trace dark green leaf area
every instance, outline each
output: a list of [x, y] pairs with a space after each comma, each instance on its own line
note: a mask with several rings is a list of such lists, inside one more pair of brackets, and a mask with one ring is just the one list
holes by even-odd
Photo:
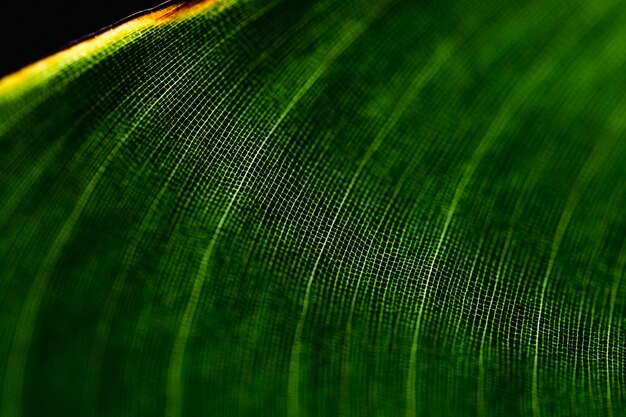
[[0, 416], [334, 416], [624, 416], [626, 292], [626, 191], [626, 82], [626, 9], [620, 1], [424, 2], [387, 0], [249, 1], [223, 2], [193, 17], [145, 28], [29, 81], [0, 98]]

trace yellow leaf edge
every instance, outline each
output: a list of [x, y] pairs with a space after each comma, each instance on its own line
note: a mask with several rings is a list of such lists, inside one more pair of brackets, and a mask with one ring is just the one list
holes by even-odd
[[163, 26], [194, 17], [210, 8], [232, 2], [228, 0], [197, 0], [170, 4], [114, 26], [78, 43], [71, 45], [65, 49], [46, 57], [23, 68], [0, 78], [0, 95], [10, 95], [18, 93], [26, 87], [34, 87], [33, 83], [37, 85], [42, 84], [62, 68], [76, 61], [92, 55], [141, 31], [156, 27]]

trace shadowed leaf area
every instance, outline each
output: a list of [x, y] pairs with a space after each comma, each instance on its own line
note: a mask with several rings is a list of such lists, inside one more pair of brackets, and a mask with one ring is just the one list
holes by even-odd
[[626, 398], [626, 216], [626, 6], [618, 0], [503, 2], [377, 0], [239, 0], [189, 6], [102, 41], [104, 35], [0, 81], [0, 416], [44, 416], [622, 416]]

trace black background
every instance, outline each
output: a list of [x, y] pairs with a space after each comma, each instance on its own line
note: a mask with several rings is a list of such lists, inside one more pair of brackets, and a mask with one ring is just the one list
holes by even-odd
[[120, 2], [95, 0], [87, 1], [49, 1], [34, 2], [19, 0], [8, 0], [0, 10], [0, 29], [2, 38], [0, 56], [0, 77], [10, 73], [66, 47], [73, 42], [127, 18], [135, 13], [161, 5], [164, 0], [143, 0]]

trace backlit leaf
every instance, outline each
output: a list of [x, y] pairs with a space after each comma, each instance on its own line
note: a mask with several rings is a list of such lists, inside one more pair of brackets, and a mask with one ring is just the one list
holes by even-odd
[[624, 416], [626, 323], [626, 134], [626, 5], [614, 0], [487, 2], [384, 0], [237, 0], [190, 3], [169, 7], [131, 21], [0, 80], [0, 416], [359, 416]]

